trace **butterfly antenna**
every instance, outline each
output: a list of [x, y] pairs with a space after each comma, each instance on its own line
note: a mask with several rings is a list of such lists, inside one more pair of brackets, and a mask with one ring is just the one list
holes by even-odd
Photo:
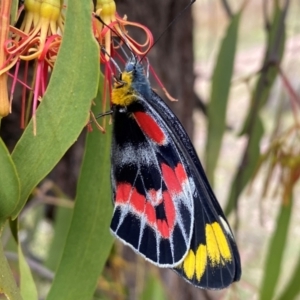
[[[129, 58], [129, 56], [128, 55], [122, 46], [121, 42], [114, 38], [114, 40], [117, 44], [121, 50], [127, 61]], [[128, 49], [129, 47], [130, 51], [131, 53], [131, 50], [129, 46], [130, 45], [126, 45]], [[119, 38], [121, 39], [120, 36]], [[122, 41], [124, 42], [123, 39]]]
[[105, 47], [104, 47], [101, 45], [100, 44], [101, 49], [110, 59], [110, 60], [114, 65], [120, 74], [121, 73], [122, 73], [120, 68], [117, 63], [106, 50]]
[[196, 0], [190, 0], [190, 3], [180, 12], [177, 15], [167, 26], [159, 36], [154, 42], [151, 48], [149, 48], [145, 54], [141, 57], [140, 62], [144, 59], [149, 52], [158, 42], [166, 32], [181, 16]]
[[[131, 48], [127, 42], [127, 41], [126, 37], [122, 34], [121, 34], [118, 32], [113, 28], [104, 22], [101, 18], [101, 17], [95, 14], [94, 13], [94, 17], [105, 26], [111, 30], [116, 36], [120, 38], [120, 40], [122, 40], [130, 52], [132, 53], [132, 49]], [[127, 54], [125, 54], [126, 56], [126, 58], [128, 58]]]

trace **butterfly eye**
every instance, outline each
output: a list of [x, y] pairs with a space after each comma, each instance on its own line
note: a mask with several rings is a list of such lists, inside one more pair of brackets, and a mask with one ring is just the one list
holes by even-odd
[[130, 73], [133, 72], [134, 68], [135, 68], [135, 64], [131, 63], [129, 63], [126, 67], [126, 72]]

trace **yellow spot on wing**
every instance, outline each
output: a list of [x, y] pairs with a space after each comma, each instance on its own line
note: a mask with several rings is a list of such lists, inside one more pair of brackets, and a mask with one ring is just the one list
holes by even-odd
[[206, 240], [206, 245], [202, 244], [199, 244], [198, 248], [194, 250], [190, 249], [182, 264], [178, 267], [183, 269], [185, 275], [188, 280], [192, 280], [195, 276], [199, 283], [207, 267], [208, 259], [212, 267], [219, 265], [224, 265], [228, 262], [232, 262], [232, 256], [229, 245], [222, 228], [219, 223], [215, 222], [211, 224], [207, 224], [205, 228]]
[[206, 268], [207, 262], [207, 255], [206, 246], [201, 244], [200, 245], [197, 250], [196, 255], [196, 277], [199, 282], [200, 280], [203, 275]]
[[204, 273], [206, 268], [207, 262], [207, 255], [206, 246], [201, 244], [200, 244], [197, 250], [195, 255], [193, 250], [190, 249], [183, 263], [182, 267], [186, 276], [190, 281], [195, 275], [196, 277], [199, 282]]
[[194, 250], [189, 250], [189, 251], [183, 263], [183, 269], [188, 279], [192, 279], [194, 275], [195, 271], [195, 255], [193, 251]]
[[231, 252], [229, 247], [228, 242], [221, 227], [218, 223], [216, 223], [216, 222], [212, 224], [213, 229], [215, 233], [216, 238], [219, 248], [221, 256], [223, 257], [225, 261], [231, 261], [232, 259]]
[[213, 266], [220, 263], [220, 253], [218, 247], [218, 246], [214, 232], [212, 225], [208, 224], [207, 223], [205, 230], [206, 237], [207, 251], [208, 256], [210, 259]]
[[227, 240], [221, 227], [217, 222], [212, 223], [214, 224], [207, 224], [205, 230], [206, 234], [207, 252], [209, 258], [210, 258], [212, 266], [214, 266], [221, 263], [224, 264], [224, 261], [231, 261], [232, 259], [231, 253]]

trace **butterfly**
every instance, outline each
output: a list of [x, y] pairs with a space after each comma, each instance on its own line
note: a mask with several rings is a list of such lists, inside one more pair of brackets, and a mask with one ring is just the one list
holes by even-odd
[[168, 106], [152, 89], [141, 62], [137, 57], [133, 57], [128, 60], [124, 70], [114, 84], [111, 97], [113, 120], [113, 130], [111, 156], [111, 179], [113, 195], [114, 209], [111, 224], [111, 232], [125, 244], [141, 255], [148, 261], [159, 267], [172, 269], [187, 281], [197, 287], [211, 289], [222, 289], [241, 278], [241, 265], [238, 249], [232, 232], [221, 208], [211, 188], [199, 159], [189, 138], [180, 122]]

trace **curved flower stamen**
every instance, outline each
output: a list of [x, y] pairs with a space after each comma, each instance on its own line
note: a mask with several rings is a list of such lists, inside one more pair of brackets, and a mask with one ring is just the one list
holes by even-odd
[[[96, 3], [96, 10], [95, 14], [103, 21], [101, 22], [94, 22], [94, 28], [95, 36], [100, 44], [106, 49], [107, 54], [106, 58], [108, 59], [111, 54], [111, 47], [119, 48], [121, 45], [114, 46], [112, 42], [112, 37], [118, 37], [121, 39], [121, 43], [125, 42], [134, 53], [138, 55], [142, 55], [146, 54], [153, 44], [153, 36], [149, 29], [145, 26], [141, 24], [135, 22], [131, 22], [127, 21], [127, 15], [121, 18], [116, 11], [116, 3], [112, 0], [98, 0]], [[137, 28], [141, 29], [145, 32], [146, 39], [144, 43], [139, 43], [129, 36], [125, 26], [133, 26]]]
[[[63, 16], [61, 13], [61, 8], [60, 0], [44, 0], [40, 1], [26, 0], [24, 5], [26, 14], [20, 29], [24, 28], [24, 31], [14, 28], [13, 30], [16, 36], [14, 40], [11, 40], [11, 47], [7, 47], [6, 51], [11, 55], [18, 55], [19, 58], [23, 60], [31, 60], [39, 57], [43, 50], [48, 38], [54, 35], [60, 40], [62, 38], [58, 34], [59, 31], [63, 32]], [[17, 48], [16, 43], [12, 42], [17, 40]]]
[[[20, 15], [22, 8], [25, 12], [24, 19], [19, 29], [13, 26], [9, 26], [9, 33], [10, 39], [5, 41], [4, 46], [6, 57], [5, 61], [0, 66], [0, 75], [7, 73], [14, 66], [16, 66], [13, 78], [13, 82], [11, 90], [10, 103], [10, 108], [14, 90], [17, 82], [21, 83], [25, 89], [22, 93], [22, 109], [24, 109], [26, 90], [28, 88], [25, 77], [22, 81], [18, 80], [17, 75], [20, 62], [25, 62], [25, 70], [29, 70], [27, 62], [31, 60], [36, 60], [36, 65], [33, 82], [29, 98], [33, 97], [32, 106], [32, 114], [34, 125], [34, 132], [36, 132], [35, 121], [35, 113], [39, 99], [41, 99], [46, 89], [50, 68], [53, 68], [62, 39], [61, 35], [64, 29], [64, 17], [62, 13], [62, 4], [60, 0], [25, 0], [24, 5], [19, 12]], [[22, 110], [22, 115], [24, 118], [25, 114]], [[26, 123], [22, 119], [21, 124]]]

